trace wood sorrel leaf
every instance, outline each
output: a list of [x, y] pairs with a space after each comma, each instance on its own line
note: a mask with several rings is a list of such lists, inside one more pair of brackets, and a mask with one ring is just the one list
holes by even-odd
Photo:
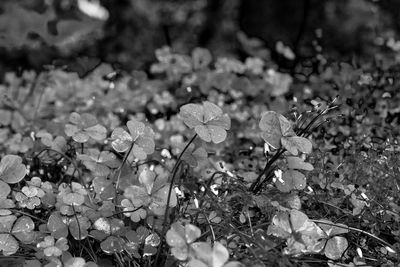
[[277, 179], [275, 183], [276, 187], [282, 192], [289, 192], [292, 190], [300, 190], [305, 188], [306, 186], [306, 178], [301, 172], [294, 170], [288, 170], [283, 173], [281, 179]]
[[287, 120], [284, 116], [273, 111], [268, 111], [263, 113], [261, 119], [259, 123], [259, 127], [262, 131], [261, 136], [264, 140], [266, 142], [274, 148], [278, 150], [281, 146], [281, 138], [285, 136], [286, 137], [295, 136], [292, 126], [291, 122]]
[[204, 101], [203, 105], [197, 104], [188, 104], [181, 107], [179, 115], [180, 117], [187, 126], [192, 129], [192, 127], [202, 140], [209, 142], [220, 143], [225, 140], [227, 135], [226, 130], [229, 130], [231, 126], [231, 121], [228, 115], [223, 113], [220, 107], [208, 101]]
[[348, 242], [346, 238], [338, 236], [334, 236], [327, 241], [325, 246], [325, 250], [324, 252], [325, 256], [329, 258], [329, 259], [336, 260], [340, 259], [347, 248], [348, 246]]
[[311, 171], [314, 169], [312, 164], [305, 162], [304, 161], [302, 158], [297, 157], [293, 157], [287, 156], [289, 157], [286, 157], [288, 165], [289, 168], [292, 169], [302, 170]]
[[9, 184], [12, 184], [20, 182], [25, 176], [27, 171], [25, 166], [22, 162], [22, 158], [18, 156], [14, 155], [6, 155], [1, 159], [0, 166], [0, 179]]
[[307, 139], [306, 138], [297, 136], [287, 137], [286, 138], [285, 136], [281, 138], [281, 143], [284, 148], [294, 156], [298, 155], [298, 151], [305, 153], [311, 153], [312, 149], [312, 143]]

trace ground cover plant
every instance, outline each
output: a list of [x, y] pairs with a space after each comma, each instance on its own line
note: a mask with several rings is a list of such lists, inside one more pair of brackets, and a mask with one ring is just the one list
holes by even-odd
[[189, 55], [175, 53], [168, 46], [156, 50], [156, 60], [148, 73], [140, 70], [120, 74], [117, 79], [107, 79], [114, 69], [104, 63], [83, 79], [75, 73], [55, 68], [39, 73], [26, 71], [20, 76], [9, 72], [0, 90], [2, 101], [0, 105], [0, 236], [1, 266], [177, 266], [203, 267], [270, 266], [394, 266], [399, 263], [399, 199], [398, 138], [399, 98], [393, 73], [396, 62], [389, 60], [358, 66], [342, 63], [319, 61], [314, 72], [308, 76], [282, 73], [273, 62], [251, 56], [243, 61], [225, 57], [214, 58], [208, 49], [197, 48]]

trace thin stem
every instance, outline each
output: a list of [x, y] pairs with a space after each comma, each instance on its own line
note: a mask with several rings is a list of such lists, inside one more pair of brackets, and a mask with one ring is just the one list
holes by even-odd
[[[207, 186], [204, 186], [204, 190], [202, 198], [199, 203], [198, 209], [201, 211], [201, 208], [204, 203], [206, 194], [209, 189], [210, 186], [214, 179], [217, 174], [226, 175], [228, 175], [224, 172], [219, 171], [215, 172], [214, 172], [207, 183]], [[198, 218], [199, 214], [199, 212], [197, 212], [194, 221], [195, 222], [197, 223]]]
[[116, 184], [115, 190], [116, 188], [116, 194], [117, 194], [120, 181], [120, 177], [122, 172], [122, 169], [128, 158], [128, 157], [132, 150], [134, 145], [134, 142], [133, 142], [130, 147], [126, 154], [125, 155], [122, 163], [120, 167], [119, 167], [117, 179]]
[[257, 187], [258, 187], [259, 183], [261, 183], [261, 180], [264, 175], [269, 169], [276, 160], [282, 155], [285, 150], [286, 149], [280, 148], [273, 157], [269, 160], [267, 162], [263, 170], [258, 176], [256, 179], [256, 181], [251, 185], [250, 190], [254, 192]]
[[166, 209], [165, 209], [163, 226], [162, 231], [160, 237], [161, 240], [159, 245], [155, 262], [157, 265], [163, 244], [164, 237], [166, 230], [168, 217], [169, 215], [169, 205], [172, 193], [173, 186], [177, 171], [182, 162], [181, 160], [183, 155], [189, 147], [193, 142], [197, 136], [197, 134], [195, 134], [186, 145], [180, 154], [174, 167], [172, 171], [172, 178], [171, 178], [169, 190], [166, 205]]
[[30, 217], [36, 220], [41, 222], [42, 223], [48, 224], [47, 223], [47, 221], [35, 216], [28, 213], [26, 213], [22, 211], [15, 209], [8, 209], [11, 210], [13, 212], [19, 213], [26, 216]]

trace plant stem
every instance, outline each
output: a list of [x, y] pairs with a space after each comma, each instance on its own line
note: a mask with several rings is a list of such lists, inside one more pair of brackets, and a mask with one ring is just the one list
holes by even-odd
[[116, 193], [117, 195], [120, 180], [121, 172], [122, 174], [122, 169], [128, 158], [128, 157], [132, 150], [134, 145], [134, 142], [132, 142], [131, 147], [130, 145], [129, 149], [125, 155], [123, 159], [123, 161], [120, 167], [119, 168], [117, 178], [115, 189], [116, 189]]
[[160, 237], [160, 245], [159, 245], [155, 261], [155, 266], [160, 266], [156, 264], [159, 262], [158, 261], [163, 245], [164, 236], [166, 231], [168, 217], [169, 215], [169, 204], [171, 197], [173, 186], [177, 171], [182, 162], [181, 160], [183, 155], [189, 147], [193, 142], [197, 136], [197, 134], [195, 134], [186, 145], [180, 154], [174, 167], [172, 171], [172, 176], [169, 189], [164, 216], [164, 220], [162, 229]]
[[282, 155], [285, 150], [286, 149], [280, 148], [273, 157], [269, 160], [267, 162], [263, 170], [258, 176], [256, 179], [256, 180], [252, 185], [251, 184], [250, 191], [255, 192], [255, 190], [260, 184], [261, 186], [261, 180], [264, 175], [270, 168], [275, 161]]
[[340, 228], [347, 229], [351, 231], [353, 231], [361, 233], [370, 237], [374, 239], [388, 247], [392, 249], [397, 255], [397, 251], [394, 247], [384, 240], [370, 233], [360, 229], [352, 227], [347, 226], [343, 226], [339, 224], [330, 223], [325, 221], [315, 220], [310, 220], [313, 222], [319, 224], [323, 224]]

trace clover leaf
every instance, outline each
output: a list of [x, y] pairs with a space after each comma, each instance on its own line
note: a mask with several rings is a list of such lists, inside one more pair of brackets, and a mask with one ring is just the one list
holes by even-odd
[[324, 251], [325, 256], [329, 258], [329, 259], [336, 260], [340, 259], [348, 247], [348, 242], [346, 238], [338, 236], [335, 236], [327, 240]]
[[95, 177], [92, 182], [92, 185], [96, 194], [102, 199], [106, 200], [107, 199], [111, 199], [115, 197], [115, 185], [114, 187], [113, 182], [111, 179], [104, 177]]
[[268, 111], [263, 113], [261, 119], [259, 123], [259, 128], [262, 130], [261, 135], [265, 142], [271, 146], [275, 149], [281, 148], [282, 146], [293, 155], [296, 156], [299, 151], [303, 153], [310, 153], [312, 149], [312, 143], [307, 139], [303, 137], [297, 136], [293, 129], [292, 123], [283, 116], [273, 111]]
[[106, 151], [101, 151], [101, 152], [97, 149], [89, 149], [85, 154], [78, 154], [77, 157], [85, 166], [88, 169], [92, 172], [94, 176], [101, 177], [110, 175], [111, 169], [118, 168], [120, 164], [116, 157], [112, 152]]
[[62, 216], [61, 217], [59, 213], [52, 213], [48, 219], [47, 226], [47, 227], [53, 237], [57, 239], [64, 237], [64, 238], [68, 236], [68, 228], [67, 224], [64, 223]]
[[166, 232], [166, 240], [169, 246], [171, 246], [171, 253], [179, 260], [186, 260], [188, 257], [190, 252], [189, 249], [189, 244], [193, 243], [196, 239], [200, 237], [201, 233], [200, 229], [194, 225], [190, 224], [187, 224], [184, 226], [177, 222], [172, 224], [170, 229]]
[[[14, 184], [20, 182], [25, 176], [27, 172], [26, 166], [22, 164], [22, 158], [18, 156], [14, 155], [6, 155], [1, 159], [0, 166], [0, 183], [2, 179], [2, 181], [9, 184]], [[1, 183], [0, 185], [4, 185], [4, 183]]]
[[123, 214], [128, 217], [134, 222], [138, 222], [141, 220], [146, 218], [147, 214], [146, 210], [145, 209], [140, 207], [140, 204], [138, 207], [134, 205], [132, 201], [128, 199], [124, 199], [121, 201], [121, 205], [123, 208], [124, 213]]
[[312, 164], [306, 162], [305, 163], [303, 158], [297, 157], [288, 156], [286, 159], [288, 164], [288, 168], [292, 169], [303, 170], [312, 171], [314, 168]]
[[66, 205], [70, 205], [79, 206], [83, 204], [85, 200], [85, 196], [88, 194], [86, 190], [80, 183], [73, 182], [72, 181], [70, 186], [69, 186], [64, 183], [59, 186], [59, 192], [58, 196], [62, 201], [62, 203]]
[[287, 245], [283, 252], [288, 255], [299, 255], [303, 253], [319, 253], [324, 249], [326, 235], [324, 231], [315, 223], [310, 220], [303, 212], [294, 209], [289, 212], [279, 212], [273, 217], [272, 222], [268, 229], [267, 233], [277, 237], [286, 239]]
[[67, 251], [69, 247], [68, 245], [68, 241], [66, 238], [62, 237], [56, 240], [53, 236], [45, 236], [44, 240], [41, 242], [37, 243], [37, 248], [42, 248], [43, 250], [43, 254], [48, 257], [58, 257], [62, 255], [63, 251]]
[[278, 176], [275, 182], [276, 187], [282, 192], [289, 192], [293, 190], [300, 190], [305, 188], [306, 186], [306, 179], [305, 175], [298, 171], [294, 170], [288, 170], [284, 172], [283, 172], [280, 178]]
[[33, 242], [35, 238], [34, 227], [34, 223], [31, 218], [26, 216], [22, 216], [18, 218], [14, 215], [7, 215], [3, 216], [0, 216], [0, 251], [2, 251], [4, 256], [8, 256], [16, 253], [19, 248], [18, 240], [26, 244], [29, 244]]
[[136, 258], [140, 258], [141, 256], [138, 251], [140, 247], [144, 242], [145, 240], [149, 235], [149, 230], [143, 226], [139, 226], [135, 231], [133, 230], [128, 231], [125, 235], [127, 242], [125, 243], [124, 250]]
[[106, 138], [107, 132], [105, 127], [97, 123], [97, 119], [91, 114], [85, 113], [81, 115], [75, 112], [72, 112], [69, 118], [69, 122], [65, 126], [65, 131], [66, 135], [73, 138], [73, 140], [79, 143], [85, 143], [91, 138], [97, 141], [100, 141]]
[[[141, 218], [145, 217], [144, 212], [138, 207], [142, 207], [147, 209], [153, 213], [160, 216], [163, 215], [168, 204], [169, 204], [169, 207], [175, 207], [177, 204], [177, 199], [176, 194], [173, 190], [171, 193], [171, 196], [167, 205], [170, 183], [156, 183], [156, 176], [154, 172], [147, 169], [144, 169], [139, 176], [139, 181], [140, 185], [132, 185], [127, 187], [124, 191], [124, 195], [127, 199], [121, 203], [125, 206], [124, 210], [128, 211], [125, 215], [128, 216], [134, 221], [140, 220], [139, 217]], [[130, 213], [129, 211], [137, 208], [137, 213]]]
[[263, 113], [261, 119], [259, 123], [259, 127], [262, 131], [261, 136], [264, 140], [266, 142], [275, 149], [279, 149], [281, 146], [281, 138], [284, 136], [290, 137], [296, 135], [292, 127], [292, 125], [284, 116], [273, 111], [268, 111]]
[[93, 227], [96, 230], [93, 230], [89, 233], [95, 238], [101, 241], [100, 246], [103, 251], [108, 254], [119, 253], [123, 251], [125, 247], [125, 241], [120, 235], [120, 231], [124, 226], [123, 221], [115, 218], [110, 219], [102, 217], [93, 222]]
[[61, 216], [60, 212], [53, 212], [50, 216], [47, 223], [47, 227], [53, 237], [57, 239], [68, 236], [68, 233], [71, 233], [75, 240], [81, 240], [86, 238], [88, 234], [88, 230], [91, 225], [88, 218], [83, 216], [79, 214], [75, 216], [70, 218], [66, 216]]
[[54, 138], [51, 134], [44, 130], [40, 130], [40, 131], [36, 133], [36, 137], [40, 138], [41, 141], [43, 145], [47, 146], [54, 150], [59, 152], [63, 152], [65, 150], [67, 143], [67, 142], [63, 136], [57, 136]]
[[210, 243], [204, 242], [197, 242], [190, 245], [194, 252], [194, 258], [189, 261], [188, 264], [189, 267], [243, 267], [244, 265], [239, 262], [231, 261], [233, 262], [227, 262], [229, 258], [229, 253], [227, 249], [224, 245], [219, 242], [215, 242], [212, 247]]
[[203, 162], [207, 159], [208, 155], [207, 151], [202, 147], [199, 147], [195, 149], [195, 145], [194, 144], [190, 144], [189, 146], [183, 154], [182, 156], [182, 160], [189, 164], [189, 166], [193, 167], [193, 168], [197, 167], [199, 163]]
[[220, 107], [208, 101], [204, 101], [202, 105], [198, 104], [187, 104], [181, 107], [179, 115], [183, 121], [190, 129], [194, 128], [195, 132], [198, 134], [201, 139], [207, 142], [213, 142], [217, 144], [223, 142], [226, 138], [227, 134], [226, 130], [229, 130], [231, 126], [231, 121], [228, 115], [223, 113]]
[[146, 159], [147, 155], [152, 154], [155, 149], [154, 136], [154, 132], [149, 126], [145, 126], [145, 124], [134, 119], [127, 122], [129, 133], [122, 128], [117, 128], [112, 132], [111, 137], [113, 140], [111, 146], [118, 152], [124, 152], [128, 150], [132, 145], [132, 149], [131, 153], [137, 158], [141, 160]]
[[35, 208], [41, 204], [41, 202], [40, 198], [44, 196], [45, 192], [41, 189], [35, 186], [24, 186], [21, 190], [21, 192], [16, 192], [15, 195], [15, 200], [17, 200], [20, 207], [25, 208], [25, 207], [31, 210], [35, 209]]

